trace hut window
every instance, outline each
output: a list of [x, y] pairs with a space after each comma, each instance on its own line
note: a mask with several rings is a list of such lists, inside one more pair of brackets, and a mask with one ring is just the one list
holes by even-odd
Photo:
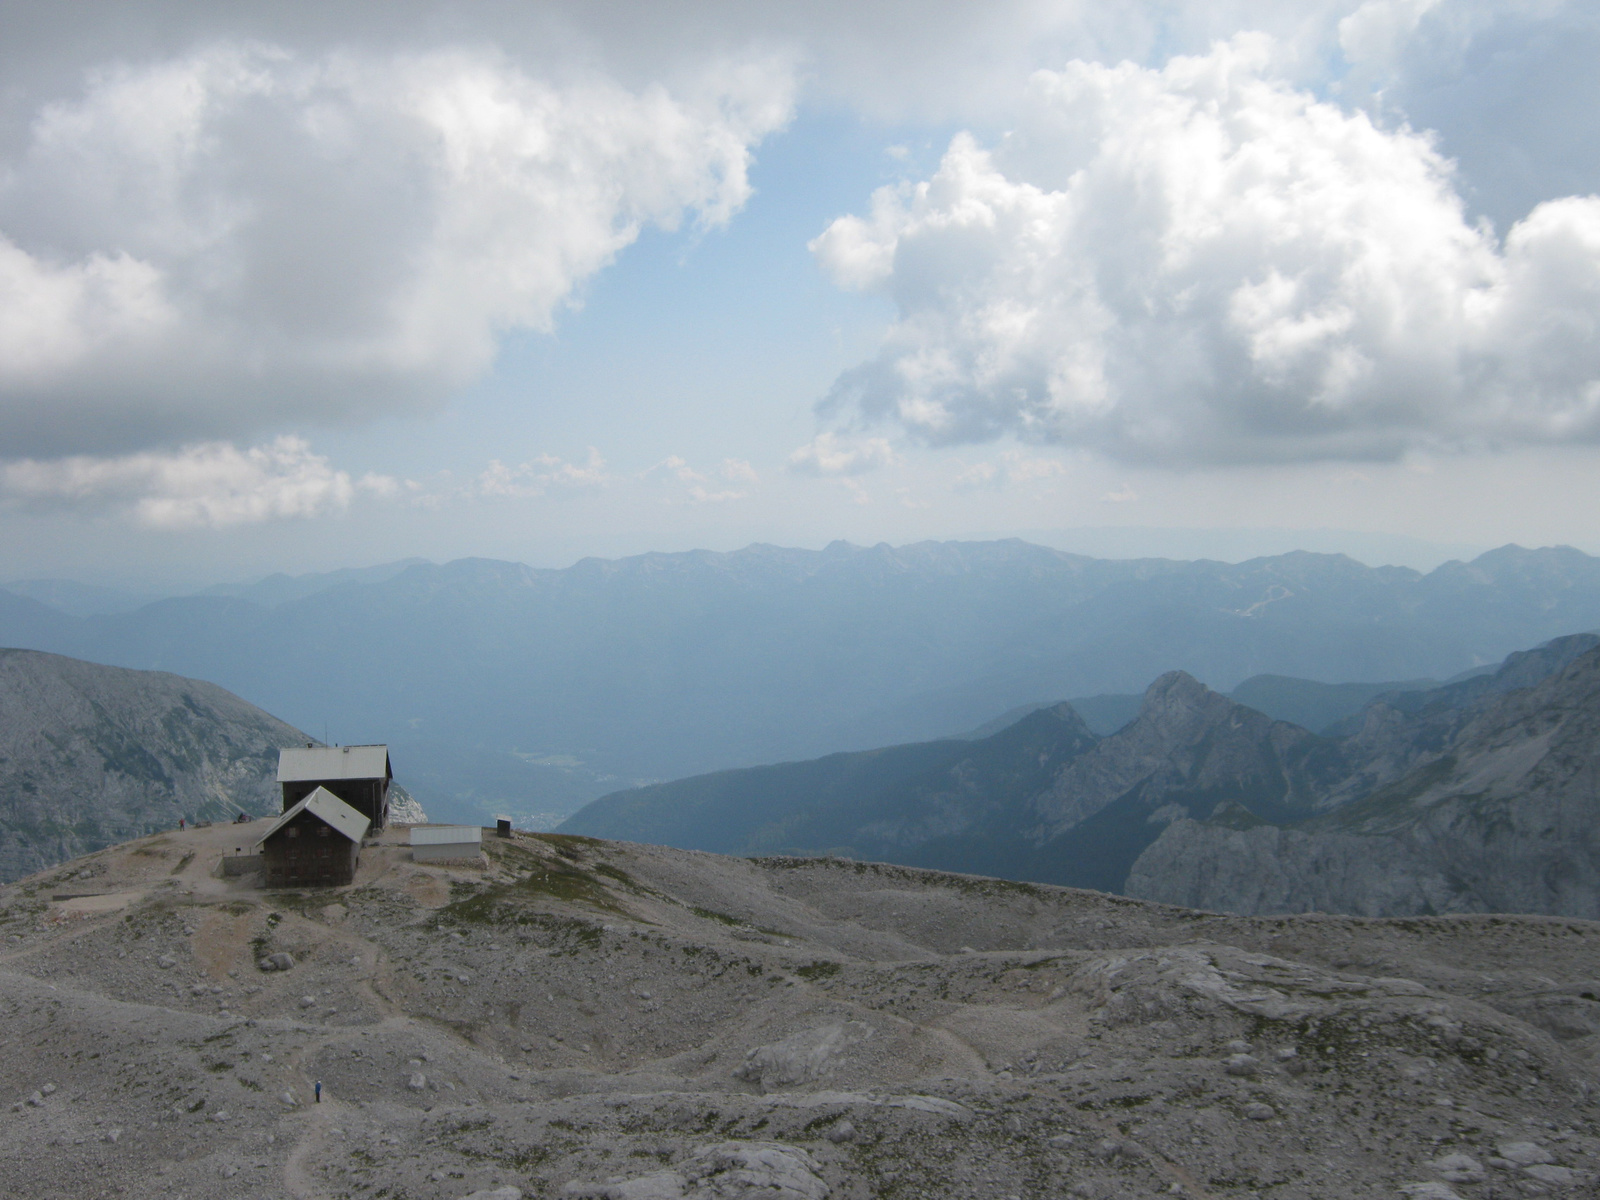
[[296, 827], [290, 827], [286, 832], [286, 836], [290, 838], [294, 838], [299, 836], [300, 830]]
[[324, 838], [328, 836], [329, 830], [327, 826], [323, 826], [318, 829], [318, 835]]

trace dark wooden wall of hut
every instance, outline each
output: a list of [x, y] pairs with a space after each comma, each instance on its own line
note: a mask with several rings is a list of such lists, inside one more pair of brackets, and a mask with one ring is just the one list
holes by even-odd
[[267, 886], [339, 886], [353, 882], [360, 851], [360, 842], [353, 842], [313, 813], [304, 811], [268, 838], [262, 846], [262, 865]]

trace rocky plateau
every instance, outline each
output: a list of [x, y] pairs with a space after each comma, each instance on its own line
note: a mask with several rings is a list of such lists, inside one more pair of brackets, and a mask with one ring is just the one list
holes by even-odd
[[1471, 914], [1401, 919], [1221, 916], [1084, 890], [826, 858], [749, 859], [551, 834], [488, 838], [480, 865], [419, 865], [394, 828], [366, 848], [350, 888], [272, 892], [219, 870], [248, 825], [145, 836], [0, 887], [0, 1193], [29, 1198], [504, 1200], [855, 1200], [1229, 1197], [1469, 1200], [1593, 1195], [1600, 1154], [1600, 925], [1582, 919]]

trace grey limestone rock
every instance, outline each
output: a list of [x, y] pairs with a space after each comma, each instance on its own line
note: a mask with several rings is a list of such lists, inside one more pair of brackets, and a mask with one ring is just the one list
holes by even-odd
[[803, 1149], [774, 1142], [729, 1141], [706, 1147], [677, 1167], [627, 1179], [621, 1178], [603, 1183], [569, 1182], [561, 1193], [572, 1200], [757, 1200], [825, 1200], [830, 1190], [812, 1156]]
[[1537, 1143], [1530, 1141], [1500, 1142], [1496, 1147], [1501, 1158], [1519, 1167], [1526, 1167], [1532, 1165], [1553, 1163], [1556, 1158], [1546, 1149]]
[[851, 1021], [823, 1026], [792, 1035], [776, 1043], [755, 1048], [746, 1053], [745, 1061], [733, 1072], [735, 1077], [759, 1085], [764, 1092], [813, 1082], [827, 1076], [836, 1061], [852, 1047], [871, 1037], [872, 1029], [862, 1022]]
[[1524, 1174], [1545, 1184], [1564, 1188], [1574, 1186], [1579, 1180], [1579, 1173], [1570, 1168], [1552, 1164], [1534, 1164], [1523, 1168]]
[[1401, 1185], [1400, 1192], [1411, 1200], [1462, 1200], [1461, 1196], [1446, 1184], [1434, 1181], [1426, 1181]]
[[[1406, 713], [1377, 701], [1368, 718], [1394, 726], [1385, 735], [1391, 745], [1410, 744], [1416, 752], [1393, 777], [1313, 817], [1269, 822], [1225, 801], [1214, 810], [1170, 822], [1133, 863], [1124, 889], [1133, 896], [1191, 907], [1245, 913], [1339, 912], [1365, 916], [1408, 916], [1439, 913], [1522, 912], [1600, 919], [1600, 818], [1592, 764], [1600, 738], [1600, 652], [1599, 648], [1582, 653], [1531, 687], [1487, 691], [1467, 709], [1445, 707]], [[1343, 743], [1348, 754], [1378, 753], [1358, 737]], [[1520, 681], [1526, 673], [1510, 662], [1505, 670]]]
[[1456, 1153], [1443, 1156], [1427, 1165], [1443, 1180], [1452, 1183], [1481, 1183], [1486, 1177], [1486, 1171], [1482, 1164], [1468, 1154]]

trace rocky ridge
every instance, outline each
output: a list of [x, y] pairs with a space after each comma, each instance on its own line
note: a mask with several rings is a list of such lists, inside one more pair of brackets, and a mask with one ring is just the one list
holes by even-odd
[[676, 1200], [797, 1200], [1230, 1197], [1470, 1200], [1591, 1195], [1600, 1161], [1600, 925], [1581, 920], [1470, 916], [1401, 920], [1219, 916], [1083, 891], [836, 860], [744, 859], [551, 835], [489, 839], [480, 869], [414, 864], [395, 833], [366, 852], [352, 888], [271, 893], [216, 871], [233, 831], [220, 827], [143, 838], [0, 889], [1, 1171], [16, 1195], [167, 1197]]
[[1356, 738], [1383, 750], [1372, 759], [1386, 765], [1392, 780], [1319, 817], [1284, 827], [1235, 806], [1222, 806], [1204, 819], [1176, 818], [1134, 864], [1126, 890], [1146, 898], [1237, 911], [1336, 911], [1394, 915], [1448, 912], [1537, 912], [1593, 918], [1600, 915], [1600, 845], [1595, 810], [1600, 791], [1600, 649], [1588, 649], [1530, 686], [1517, 686], [1535, 675], [1525, 658], [1509, 662], [1498, 677], [1472, 689], [1459, 708], [1446, 697], [1399, 697], [1372, 705]]

